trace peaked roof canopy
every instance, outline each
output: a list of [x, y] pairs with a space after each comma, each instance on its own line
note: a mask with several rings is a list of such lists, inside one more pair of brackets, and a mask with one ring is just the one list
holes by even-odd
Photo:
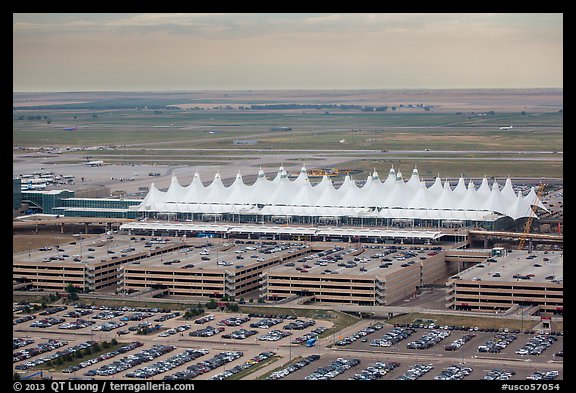
[[[386, 179], [382, 181], [375, 170], [360, 188], [348, 174], [337, 189], [329, 177], [325, 176], [315, 185], [311, 184], [304, 166], [295, 180], [290, 180], [283, 165], [273, 180], [269, 180], [261, 168], [254, 184], [245, 184], [239, 172], [232, 184], [226, 187], [217, 172], [209, 185], [204, 185], [197, 172], [189, 185], [182, 186], [174, 174], [167, 191], [161, 191], [152, 183], [148, 193], [137, 210], [146, 211], [179, 212], [250, 212], [254, 214], [267, 214], [280, 211], [306, 215], [365, 215], [369, 212], [381, 212], [375, 216], [386, 217], [393, 216], [427, 218], [440, 218], [444, 216], [462, 220], [491, 215], [508, 216], [514, 219], [535, 216], [531, 206], [544, 207], [536, 196], [533, 188], [527, 197], [513, 191], [511, 179], [507, 179], [503, 188], [495, 180], [490, 188], [485, 176], [478, 188], [470, 179], [467, 186], [462, 175], [453, 189], [447, 179], [442, 185], [439, 175], [428, 189], [420, 178], [416, 167], [408, 181], [404, 181], [400, 172], [391, 168]], [[451, 211], [449, 217], [440, 211]]]

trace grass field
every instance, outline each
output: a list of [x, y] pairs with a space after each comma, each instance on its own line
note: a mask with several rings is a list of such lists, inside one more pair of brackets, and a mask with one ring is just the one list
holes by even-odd
[[[234, 165], [238, 161], [280, 154], [293, 156], [285, 159], [304, 157], [316, 158], [320, 151], [346, 159], [345, 166], [364, 170], [374, 168], [387, 171], [391, 162], [402, 166], [404, 171], [411, 171], [415, 164], [427, 175], [458, 176], [463, 172], [471, 176], [523, 176], [562, 177], [563, 131], [562, 91], [533, 90], [521, 91], [480, 90], [474, 91], [347, 91], [225, 92], [107, 93], [15, 94], [13, 116], [13, 147], [59, 147], [63, 149], [58, 161], [63, 163], [82, 159], [77, 152], [64, 149], [93, 146], [116, 146], [113, 150], [90, 150], [89, 156], [111, 163], [156, 163], [164, 165]], [[334, 109], [237, 110], [238, 105], [285, 103], [312, 104], [398, 105], [418, 102], [432, 104], [431, 111], [405, 107], [383, 112], [370, 112]], [[39, 104], [82, 102], [71, 106], [48, 106], [26, 109], [35, 102]], [[234, 140], [257, 140], [255, 145], [235, 145]], [[179, 105], [183, 108], [205, 108], [170, 110], [163, 109], [162, 105]], [[275, 127], [288, 127], [291, 131], [270, 131]], [[14, 150], [14, 157], [30, 152], [25, 150]], [[513, 125], [512, 129], [499, 130], [501, 126]], [[73, 131], [63, 130], [74, 125], [79, 127]], [[381, 156], [375, 153], [382, 150], [390, 152]], [[313, 149], [316, 155], [306, 154]]]

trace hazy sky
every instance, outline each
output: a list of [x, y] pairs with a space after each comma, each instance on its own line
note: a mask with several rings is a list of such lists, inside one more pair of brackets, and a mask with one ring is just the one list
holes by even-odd
[[492, 88], [563, 87], [563, 14], [553, 14], [249, 14], [70, 14], [13, 14], [13, 91], [166, 90], [225, 89], [297, 89]]

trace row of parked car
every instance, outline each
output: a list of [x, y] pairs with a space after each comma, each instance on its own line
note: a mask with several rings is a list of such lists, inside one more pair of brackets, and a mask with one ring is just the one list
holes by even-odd
[[[41, 343], [36, 346], [21, 350], [13, 353], [13, 363], [24, 360], [29, 359], [33, 357], [41, 354], [61, 347], [68, 344], [68, 342], [59, 340], [52, 339], [45, 343]], [[26, 339], [25, 344], [20, 346], [29, 345], [35, 341], [31, 339]]]
[[218, 321], [218, 325], [233, 326], [239, 326], [244, 323], [250, 320], [250, 317], [235, 316], [231, 316], [231, 317], [225, 319], [219, 322]]
[[488, 339], [483, 345], [477, 347], [478, 352], [482, 352], [499, 353], [515, 340], [518, 338], [515, 334], [499, 333], [493, 338]]
[[553, 380], [557, 378], [559, 374], [560, 373], [556, 370], [552, 370], [548, 371], [536, 371], [534, 372], [525, 379], [529, 380]]
[[328, 329], [325, 327], [317, 327], [308, 333], [302, 336], [295, 338], [291, 341], [293, 345], [294, 344], [302, 344], [311, 339], [317, 337], [322, 333]]
[[433, 369], [433, 364], [425, 364], [419, 363], [414, 365], [403, 373], [402, 375], [397, 378], [397, 380], [416, 380], [420, 378], [424, 375], [429, 372]]
[[265, 318], [258, 321], [251, 323], [250, 326], [252, 328], [260, 328], [267, 329], [272, 326], [274, 326], [281, 323], [283, 320], [279, 318]]
[[124, 357], [109, 364], [103, 366], [95, 370], [90, 370], [83, 375], [87, 376], [111, 376], [141, 364], [152, 360], [173, 351], [176, 347], [175, 346], [161, 345], [155, 345], [150, 348], [129, 356]]
[[163, 380], [189, 380], [213, 370], [237, 359], [243, 356], [243, 351], [226, 351], [220, 353], [209, 359], [200, 362], [191, 366], [188, 366], [186, 370], [176, 372], [175, 374], [164, 376]]
[[110, 321], [104, 323], [100, 325], [93, 326], [91, 329], [95, 331], [110, 331], [121, 327], [126, 326], [126, 322], [122, 322], [122, 321], [118, 322]]
[[104, 306], [90, 305], [81, 303], [77, 303], [73, 305], [77, 309], [85, 309], [107, 311], [113, 311], [132, 312], [140, 312], [163, 313], [171, 313], [170, 309], [159, 308], [157, 307], [148, 308], [144, 308], [125, 306]]
[[431, 330], [426, 333], [419, 339], [408, 343], [407, 346], [408, 349], [427, 349], [437, 344], [443, 340], [450, 335], [450, 331], [446, 330]]
[[190, 336], [201, 337], [210, 337], [215, 335], [225, 330], [225, 328], [223, 327], [217, 327], [207, 326], [207, 327], [193, 331], [189, 333]]
[[[93, 346], [96, 342], [91, 340], [86, 342], [79, 344], [75, 346], [66, 348], [61, 351], [56, 352], [25, 363], [17, 365], [15, 368], [19, 370], [25, 370], [59, 358], [63, 357], [67, 355], [73, 355], [77, 352]], [[47, 350], [51, 351], [53, 348]]]
[[77, 319], [76, 321], [68, 322], [63, 323], [58, 326], [59, 329], [73, 330], [77, 330], [83, 328], [93, 325], [96, 322], [82, 319]]
[[214, 315], [207, 315], [195, 320], [194, 323], [197, 324], [202, 324], [207, 323], [215, 319]]
[[289, 374], [294, 372], [299, 369], [300, 369], [317, 360], [320, 359], [320, 355], [314, 354], [306, 357], [301, 360], [282, 369], [274, 372], [269, 375], [266, 379], [269, 380], [277, 380], [283, 378]]
[[343, 373], [347, 370], [361, 363], [360, 359], [353, 358], [351, 359], [338, 358], [325, 367], [320, 367], [316, 369], [313, 373], [305, 377], [306, 380], [329, 380]]
[[192, 325], [184, 324], [186, 325], [181, 325], [174, 328], [171, 328], [159, 334], [159, 337], [166, 337], [177, 334], [190, 329]]
[[155, 315], [154, 313], [148, 312], [136, 312], [129, 315], [122, 316], [120, 319], [122, 321], [141, 321], [145, 319], [149, 318]]
[[242, 340], [247, 338], [258, 333], [258, 331], [254, 330], [240, 329], [238, 330], [233, 332], [229, 334], [226, 334], [222, 335], [222, 338], [231, 339], [238, 339]]
[[555, 336], [547, 335], [537, 335], [529, 340], [524, 346], [518, 349], [515, 353], [521, 355], [540, 355], [555, 342], [558, 340]]
[[33, 327], [46, 328], [55, 325], [63, 323], [66, 319], [62, 318], [49, 317], [32, 323], [29, 327]]
[[68, 367], [61, 372], [65, 373], [72, 373], [79, 370], [90, 366], [97, 363], [111, 358], [135, 349], [143, 345], [143, 343], [139, 342], [132, 342], [121, 347], [114, 351], [108, 352], [97, 357], [82, 362], [76, 365]]
[[277, 341], [285, 337], [292, 335], [292, 333], [290, 332], [275, 329], [265, 334], [258, 337], [259, 341]]
[[219, 373], [210, 378], [210, 380], [223, 380], [229, 378], [234, 375], [244, 370], [252, 367], [269, 358], [275, 354], [274, 352], [269, 351], [263, 352], [257, 355], [245, 362], [221, 373]]
[[451, 343], [447, 345], [443, 348], [447, 351], [453, 351], [459, 348], [476, 336], [476, 334], [472, 333], [468, 334], [466, 334], [460, 338], [459, 338], [455, 340]]
[[192, 361], [208, 353], [208, 350], [200, 349], [201, 350], [188, 349], [183, 352], [174, 355], [167, 359], [139, 369], [130, 372], [125, 375], [128, 378], [135, 378], [146, 379], [170, 370]]
[[93, 311], [88, 309], [81, 309], [77, 310], [72, 310], [64, 314], [63, 313], [63, 317], [74, 318], [80, 318], [84, 316], [89, 315], [93, 313]]
[[308, 320], [303, 320], [297, 319], [283, 326], [283, 329], [290, 330], [302, 330], [308, 328], [306, 327], [314, 326], [316, 322], [312, 319]]
[[45, 310], [40, 312], [39, 315], [45, 316], [54, 314], [58, 312], [63, 311], [67, 309], [67, 306], [58, 306], [54, 307], [46, 308]]
[[516, 371], [512, 369], [502, 369], [496, 368], [491, 370], [481, 379], [484, 380], [509, 380], [513, 377], [512, 376], [516, 374]]
[[370, 346], [385, 347], [389, 347], [396, 344], [412, 335], [416, 330], [412, 328], [398, 327], [394, 327], [391, 331], [385, 334], [379, 339], [374, 339], [370, 344]]
[[175, 318], [181, 315], [181, 313], [179, 312], [172, 312], [167, 314], [161, 315], [161, 316], [154, 319], [155, 322], [165, 322], [165, 321], [170, 319]]
[[125, 312], [121, 310], [105, 310], [107, 311], [100, 312], [92, 317], [92, 319], [110, 320], [116, 317], [122, 316]]
[[350, 377], [349, 380], [376, 380], [381, 378], [388, 373], [394, 369], [400, 366], [400, 364], [396, 362], [386, 362], [377, 361], [377, 362]]
[[470, 374], [473, 370], [472, 368], [459, 365], [453, 365], [442, 371], [439, 375], [438, 375], [433, 379], [438, 380], [461, 380]]
[[[338, 346], [345, 346], [352, 343], [359, 339], [361, 339], [369, 334], [373, 333], [383, 328], [383, 324], [376, 324], [371, 326], [366, 327], [359, 331], [349, 336], [342, 338], [334, 343]], [[366, 338], [362, 340], [367, 341]]]
[[13, 349], [17, 349], [31, 344], [34, 343], [34, 339], [28, 338], [24, 338], [16, 337], [18, 338], [13, 338]]
[[13, 320], [13, 325], [19, 324], [25, 322], [32, 320], [34, 320], [36, 317], [33, 315], [25, 315], [25, 316], [14, 319]]

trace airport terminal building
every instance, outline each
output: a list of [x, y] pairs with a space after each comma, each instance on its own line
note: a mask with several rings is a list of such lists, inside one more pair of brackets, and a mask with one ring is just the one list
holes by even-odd
[[129, 207], [146, 218], [198, 222], [263, 223], [313, 225], [441, 228], [481, 227], [489, 230], [502, 228], [515, 220], [535, 216], [532, 205], [545, 209], [533, 189], [524, 197], [520, 191], [515, 192], [509, 177], [502, 188], [496, 180], [490, 185], [485, 177], [478, 187], [470, 180], [467, 185], [462, 176], [453, 189], [448, 180], [443, 182], [438, 176], [429, 188], [420, 178], [416, 167], [408, 181], [404, 181], [401, 173], [391, 168], [386, 179], [382, 182], [375, 170], [360, 187], [348, 174], [337, 189], [328, 176], [323, 176], [319, 183], [312, 185], [304, 166], [295, 180], [291, 180], [284, 168], [280, 168], [274, 179], [269, 180], [261, 168], [255, 183], [246, 185], [239, 173], [232, 184], [226, 188], [217, 172], [209, 185], [205, 186], [197, 172], [189, 186], [182, 186], [175, 175], [166, 191], [161, 191], [152, 183], [146, 196], [140, 205]]

